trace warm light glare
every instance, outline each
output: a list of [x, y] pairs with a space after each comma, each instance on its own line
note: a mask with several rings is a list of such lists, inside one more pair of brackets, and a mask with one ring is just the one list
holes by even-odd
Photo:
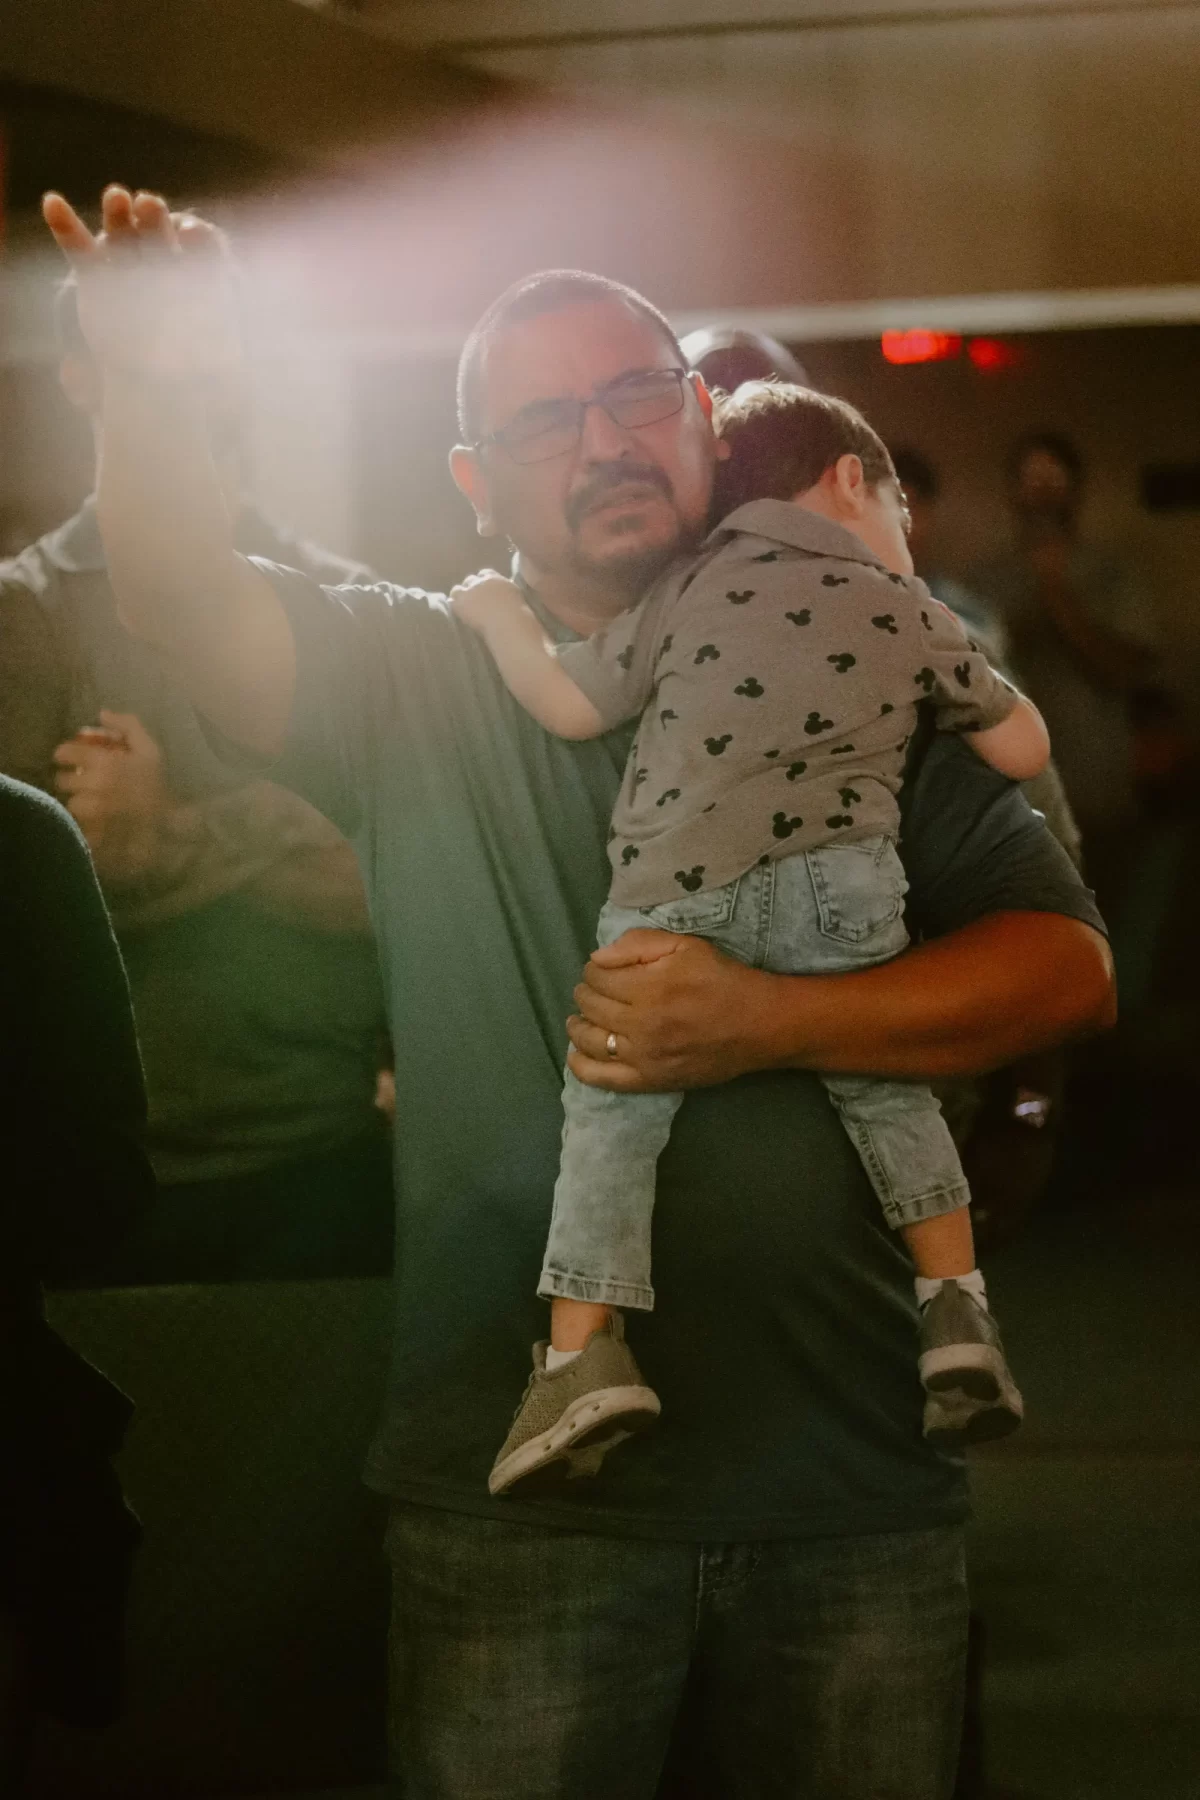
[[967, 347], [967, 354], [973, 366], [983, 373], [996, 373], [1022, 368], [1029, 358], [1024, 347], [994, 338], [981, 337], [971, 339]]
[[953, 359], [961, 354], [962, 336], [923, 329], [886, 330], [881, 337], [882, 354], [887, 362], [894, 365], [908, 365]]

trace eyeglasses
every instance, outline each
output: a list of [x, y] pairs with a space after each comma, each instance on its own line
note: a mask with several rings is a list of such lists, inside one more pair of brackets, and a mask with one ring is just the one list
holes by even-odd
[[580, 441], [587, 412], [594, 406], [600, 407], [619, 428], [634, 430], [660, 422], [682, 411], [688, 373], [679, 367], [638, 372], [623, 376], [599, 389], [590, 400], [563, 398], [533, 403], [516, 414], [507, 426], [476, 441], [472, 448], [498, 447], [515, 464], [527, 466], [568, 454]]

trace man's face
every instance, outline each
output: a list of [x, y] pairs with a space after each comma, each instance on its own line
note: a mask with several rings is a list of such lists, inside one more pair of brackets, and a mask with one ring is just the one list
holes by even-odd
[[897, 484], [890, 479], [866, 490], [861, 518], [852, 528], [889, 570], [902, 575], [913, 575], [914, 567], [909, 541], [910, 518], [908, 508]]
[[[600, 406], [588, 407], [578, 444], [561, 455], [531, 464], [516, 464], [499, 444], [481, 450], [478, 465], [491, 525], [515, 544], [531, 577], [579, 578], [591, 589], [610, 589], [624, 601], [638, 593], [678, 549], [696, 541], [706, 525], [717, 448], [701, 392], [688, 381], [680, 411], [653, 424], [631, 428], [616, 424]], [[564, 398], [589, 400], [610, 384], [636, 373], [678, 367], [678, 360], [663, 334], [617, 299], [561, 309], [512, 326], [493, 345], [482, 372], [482, 436], [506, 428], [528, 406]]]
[[1020, 519], [1028, 523], [1066, 527], [1073, 521], [1078, 508], [1078, 488], [1071, 471], [1049, 450], [1034, 447], [1024, 456], [1014, 475], [1011, 490], [1013, 508]]

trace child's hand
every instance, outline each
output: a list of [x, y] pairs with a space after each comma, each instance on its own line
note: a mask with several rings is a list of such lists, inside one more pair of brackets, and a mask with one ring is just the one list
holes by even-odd
[[449, 597], [456, 615], [483, 636], [489, 623], [494, 623], [505, 612], [525, 605], [523, 594], [517, 584], [491, 570], [484, 570], [470, 576], [462, 583], [452, 589]]

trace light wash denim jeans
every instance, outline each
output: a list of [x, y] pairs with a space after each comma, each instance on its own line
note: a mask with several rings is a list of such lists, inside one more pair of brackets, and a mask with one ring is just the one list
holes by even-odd
[[[835, 844], [758, 865], [727, 887], [695, 893], [643, 910], [604, 905], [597, 940], [607, 944], [631, 928], [648, 926], [706, 938], [743, 963], [784, 974], [824, 974], [866, 968], [891, 960], [908, 946], [902, 908], [907, 882], [892, 838], [880, 835], [848, 844]], [[618, 1094], [583, 1085], [568, 1070], [565, 1077], [563, 1145], [540, 1294], [651, 1310], [651, 1234], [657, 1159], [666, 1144], [682, 1093]], [[965, 1176], [938, 1102], [925, 1084], [854, 1075], [823, 1075], [825, 1086], [859, 1155], [892, 1229], [955, 1210], [970, 1201]]]

